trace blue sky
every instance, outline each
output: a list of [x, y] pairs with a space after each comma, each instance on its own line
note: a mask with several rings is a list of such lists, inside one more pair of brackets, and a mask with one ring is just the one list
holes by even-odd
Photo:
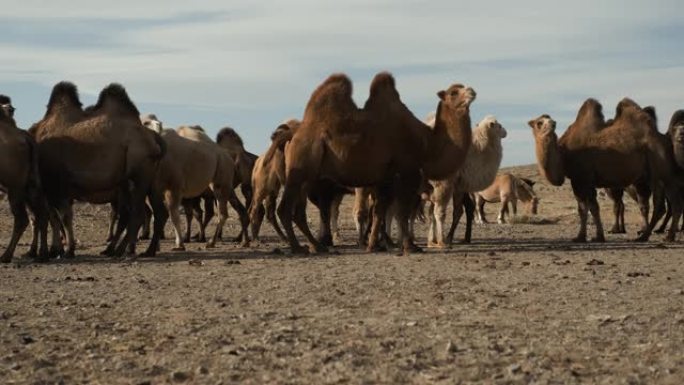
[[377, 71], [388, 70], [394, 73], [401, 97], [420, 119], [437, 106], [436, 92], [455, 82], [469, 84], [479, 92], [471, 113], [474, 121], [493, 113], [510, 133], [504, 143], [504, 165], [534, 163], [533, 140], [526, 121], [543, 113], [550, 113], [564, 130], [585, 98], [596, 97], [603, 103], [606, 116], [611, 116], [619, 99], [628, 95], [644, 105], [656, 105], [662, 131], [674, 110], [684, 107], [684, 42], [683, 3], [679, 1], [481, 1], [468, 3], [444, 0], [420, 1], [230, 1], [209, 0], [200, 2], [120, 0], [105, 7], [92, 0], [48, 1], [23, 0], [4, 8], [0, 21], [0, 91], [13, 97], [19, 124], [25, 128], [42, 117], [52, 84], [65, 79], [78, 84], [84, 104], [92, 103], [100, 89], [112, 81], [123, 83], [142, 112], [155, 112], [167, 125], [200, 124], [213, 134], [226, 124], [238, 129], [250, 150], [259, 154], [266, 149], [271, 131], [285, 118], [300, 117], [311, 92], [330, 72], [347, 72], [355, 83], [355, 98], [360, 105], [366, 100], [369, 81]]

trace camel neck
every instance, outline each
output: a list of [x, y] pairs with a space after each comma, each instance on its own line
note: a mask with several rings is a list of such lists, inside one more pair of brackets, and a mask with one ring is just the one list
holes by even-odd
[[552, 132], [536, 139], [536, 154], [538, 162], [539, 171], [553, 186], [561, 186], [564, 181], [564, 168], [561, 150], [558, 144], [558, 140], [556, 134]]

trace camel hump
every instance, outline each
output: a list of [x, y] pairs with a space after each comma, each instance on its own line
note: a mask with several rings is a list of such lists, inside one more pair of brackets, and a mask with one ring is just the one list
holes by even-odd
[[350, 79], [344, 74], [338, 73], [331, 75], [321, 84], [315, 90], [310, 98], [305, 110], [305, 116], [309, 116], [315, 119], [319, 117], [323, 114], [327, 115], [331, 111], [346, 112], [352, 107], [356, 108], [352, 98], [353, 87]]
[[675, 112], [671, 118], [668, 131], [670, 132], [676, 128], [677, 126], [684, 125], [684, 110], [679, 110], [675, 111]]
[[396, 88], [396, 83], [394, 78], [392, 74], [388, 72], [379, 72], [373, 79], [370, 86], [370, 90], [368, 102], [372, 102], [374, 100], [389, 98], [391, 100], [399, 100], [399, 94]]
[[94, 110], [99, 110], [104, 107], [108, 103], [113, 103], [123, 110], [131, 114], [135, 115], [136, 119], [139, 119], [140, 113], [136, 106], [131, 100], [124, 87], [120, 84], [116, 83], [112, 83], [104, 88], [100, 93], [96, 105], [94, 106]]
[[243, 141], [240, 136], [233, 128], [229, 127], [223, 127], [218, 133], [216, 137], [216, 143], [220, 143], [224, 141], [229, 141], [233, 144], [237, 145], [241, 147], [244, 147]]
[[80, 108], [82, 106], [76, 85], [67, 81], [63, 81], [56, 84], [53, 88], [49, 99], [47, 108], [49, 113], [53, 107], [60, 103], [65, 102], [76, 106]]
[[582, 105], [578, 112], [577, 119], [578, 121], [583, 120], [589, 120], [585, 123], [597, 123], [602, 125], [605, 124], [605, 119], [603, 113], [603, 108], [600, 102], [593, 98], [588, 98]]

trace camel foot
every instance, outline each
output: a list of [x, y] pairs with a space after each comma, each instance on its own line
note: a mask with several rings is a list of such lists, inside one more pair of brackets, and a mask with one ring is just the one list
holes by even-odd
[[50, 259], [54, 259], [58, 258], [64, 254], [64, 249], [62, 248], [56, 247], [58, 248], [52, 248], [50, 249], [48, 254]]
[[242, 248], [246, 248], [250, 247], [251, 244], [250, 240], [244, 240], [240, 242], [240, 247]]
[[622, 234], [626, 233], [625, 229], [617, 228], [613, 227], [609, 232], [609, 233], [614, 234]]
[[641, 233], [638, 237], [633, 240], [635, 242], [647, 242], [649, 239], [649, 235], [648, 235], [645, 233]]
[[578, 236], [571, 239], [573, 240], [570, 240], [574, 243], [587, 243], [586, 236]]
[[148, 240], [150, 239], [150, 235], [149, 233], [147, 234], [143, 234], [137, 239], [142, 240]]
[[300, 245], [292, 245], [291, 248], [291, 254], [294, 255], [304, 254], [305, 255], [309, 254], [309, 249], [304, 247]]
[[310, 252], [315, 254], [322, 253], [327, 253], [329, 250], [327, 245], [323, 244], [310, 244], [309, 247]]
[[655, 230], [654, 229], [654, 233], [661, 234], [665, 232], [665, 229], [664, 228], [660, 228]]
[[12, 259], [12, 255], [7, 254], [3, 254], [1, 258], [0, 256], [0, 263], [10, 263]]
[[448, 247], [446, 243], [442, 242], [434, 242], [430, 241], [432, 242], [428, 242], [427, 247], [430, 248], [441, 249], [445, 249]]
[[370, 253], [387, 252], [388, 250], [388, 248], [386, 246], [382, 245], [368, 245], [366, 248], [366, 252]]
[[605, 237], [603, 236], [596, 236], [598, 237], [593, 237], [591, 240], [591, 242], [598, 243], [604, 243], [605, 241]]
[[172, 247], [172, 251], [184, 251], [186, 250], [184, 246], [177, 246], [173, 248]]
[[673, 233], [671, 234], [667, 234], [664, 238], [664, 242], [670, 243], [675, 242], [675, 234]]
[[[37, 260], [38, 258], [38, 256], [36, 250], [29, 250], [21, 256], [23, 260], [24, 259]], [[46, 256], [47, 256], [47, 253], [42, 253]]]
[[75, 258], [75, 254], [74, 250], [69, 250], [64, 254], [64, 258], [67, 259], [73, 259]]
[[466, 238], [459, 240], [458, 243], [459, 245], [470, 244], [471, 242], [471, 240], [469, 239], [464, 239]]

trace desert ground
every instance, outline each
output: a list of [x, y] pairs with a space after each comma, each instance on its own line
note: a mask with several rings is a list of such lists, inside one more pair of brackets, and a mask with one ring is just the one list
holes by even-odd
[[[426, 249], [425, 253], [400, 256], [393, 253], [367, 254], [358, 250], [351, 215], [352, 196], [345, 199], [341, 213], [343, 243], [326, 255], [289, 256], [268, 224], [264, 223], [265, 243], [245, 250], [227, 241], [210, 251], [193, 242], [184, 253], [173, 253], [170, 225], [160, 255], [153, 259], [113, 260], [97, 255], [103, 249], [107, 223], [107, 207], [78, 205], [76, 227], [80, 244], [77, 259], [35, 264], [17, 257], [14, 262], [0, 267], [0, 383], [9, 384], [429, 384], [684, 384], [684, 236], [675, 244], [663, 244], [658, 233], [647, 243], [633, 243], [638, 221], [636, 204], [626, 198], [628, 235], [607, 234], [607, 243], [570, 244], [577, 230], [576, 206], [568, 182], [560, 189], [541, 182], [534, 165], [507, 169], [540, 182], [534, 187], [541, 199], [539, 216], [510, 224], [475, 225], [472, 245], [456, 245], [448, 250]], [[0, 202], [0, 246], [4, 248], [9, 238], [11, 221], [6, 202]], [[612, 225], [611, 202], [603, 195], [600, 200], [605, 227]], [[238, 230], [234, 211], [223, 234], [234, 235]], [[499, 204], [488, 204], [488, 218], [494, 222]], [[27, 232], [17, 253], [25, 252], [29, 239]], [[416, 227], [423, 246], [426, 225]], [[315, 228], [316, 214], [308, 215]]]

